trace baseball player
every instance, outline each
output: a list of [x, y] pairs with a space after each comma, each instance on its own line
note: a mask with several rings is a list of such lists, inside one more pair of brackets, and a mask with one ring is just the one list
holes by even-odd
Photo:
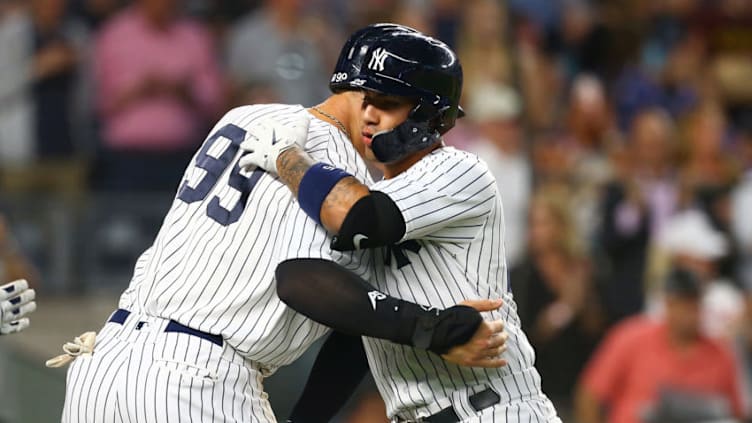
[[24, 317], [36, 310], [35, 293], [34, 289], [29, 289], [28, 282], [24, 279], [20, 279], [0, 286], [0, 335], [5, 335], [22, 331], [30, 325], [29, 317]]
[[[120, 298], [118, 307], [98, 334], [89, 332], [64, 345], [65, 354], [47, 362], [51, 367], [69, 364], [62, 422], [275, 422], [261, 381], [278, 367], [292, 362], [329, 329], [284, 306], [276, 294], [274, 270], [281, 260], [303, 258], [336, 262], [358, 275], [371, 274], [370, 252], [341, 252], [330, 250], [327, 232], [301, 210], [282, 182], [261, 169], [241, 170], [239, 144], [252, 137], [273, 138], [277, 143], [306, 138], [305, 149], [318, 160], [336, 164], [364, 182], [370, 182], [365, 163], [358, 153], [358, 145], [348, 140], [349, 131], [316, 110], [309, 111], [298, 105], [250, 105], [229, 111], [216, 125], [188, 165], [173, 202], [154, 243], [138, 258], [130, 284]], [[396, 343], [429, 348], [459, 363], [501, 367], [505, 362], [492, 356], [504, 347], [501, 321], [483, 322], [479, 312], [469, 307], [455, 306], [431, 309], [381, 294], [378, 305], [337, 328], [351, 334], [383, 337]], [[346, 105], [355, 101], [350, 92], [327, 99], [326, 105]], [[498, 308], [501, 303], [484, 300], [469, 303], [482, 311]], [[331, 294], [343, 306], [360, 299]], [[278, 129], [263, 123], [270, 118], [284, 126]], [[294, 125], [311, 112], [317, 119]]]
[[[339, 119], [360, 137], [364, 156], [383, 171], [384, 179], [367, 187], [344, 171], [311, 157], [295, 145], [276, 142], [270, 137], [249, 139], [240, 147], [250, 152], [241, 159], [241, 166], [260, 166], [278, 173], [296, 195], [303, 210], [333, 233], [332, 248], [345, 252], [373, 248], [375, 268], [369, 279], [379, 290], [367, 293], [375, 304], [386, 294], [398, 295], [421, 304], [450, 305], [462, 298], [504, 298], [503, 308], [491, 314], [504, 319], [509, 336], [506, 367], [486, 369], [462, 367], [443, 361], [430, 351], [366, 337], [364, 341], [370, 367], [391, 419], [402, 422], [560, 422], [554, 407], [541, 390], [540, 377], [534, 366], [534, 352], [521, 328], [507, 278], [503, 242], [504, 226], [502, 206], [493, 177], [477, 156], [443, 145], [441, 137], [462, 113], [459, 104], [462, 79], [461, 68], [455, 53], [443, 43], [409, 28], [376, 27], [351, 37], [349, 50], [343, 50], [330, 85], [333, 92], [350, 92], [361, 99], [360, 115]], [[357, 275], [330, 263], [318, 265], [314, 259], [283, 261], [277, 269], [278, 290], [288, 305], [316, 320], [331, 321], [329, 292], [352, 287]]]

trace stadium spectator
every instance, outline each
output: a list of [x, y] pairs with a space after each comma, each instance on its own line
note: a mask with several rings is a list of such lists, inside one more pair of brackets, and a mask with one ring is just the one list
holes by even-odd
[[694, 111], [689, 117], [684, 132], [686, 141], [684, 155], [681, 165], [682, 178], [689, 198], [700, 205], [707, 213], [717, 227], [726, 230], [730, 222], [726, 204], [729, 187], [736, 182], [739, 175], [740, 167], [737, 158], [731, 154], [726, 141], [728, 133], [727, 120], [722, 110], [717, 104], [705, 103]]
[[740, 358], [742, 369], [743, 386], [746, 402], [746, 416], [752, 416], [752, 281], [748, 281], [746, 288], [746, 310], [744, 323], [742, 324], [736, 341], [737, 351]]
[[668, 46], [664, 57], [652, 58], [649, 45], [645, 47], [643, 62], [638, 65], [630, 63], [623, 67], [619, 75], [614, 82], [614, 102], [619, 128], [626, 129], [639, 111], [649, 107], [660, 107], [665, 109], [676, 119], [682, 119], [697, 105], [705, 88], [703, 82], [707, 80], [702, 77], [706, 73], [703, 65], [704, 41], [693, 34], [689, 33], [676, 40]]
[[68, 0], [33, 0], [30, 2], [33, 33], [29, 34], [32, 39], [34, 52], [32, 72], [33, 78], [32, 92], [35, 112], [34, 131], [36, 142], [36, 153], [38, 158], [67, 158], [73, 156], [77, 149], [77, 141], [82, 141], [91, 135], [87, 131], [91, 125], [84, 119], [89, 119], [90, 101], [86, 90], [84, 66], [89, 64], [87, 57], [89, 36], [85, 27], [81, 21], [70, 17], [66, 13], [69, 4]]
[[615, 128], [610, 104], [602, 81], [593, 75], [581, 74], [573, 81], [566, 113], [566, 125], [561, 141], [565, 144], [569, 162], [568, 181], [572, 194], [572, 204], [582, 237], [592, 243], [598, 223], [598, 209], [601, 193], [608, 181], [612, 179], [614, 170], [609, 157], [620, 141], [620, 135]]
[[725, 235], [712, 226], [706, 214], [696, 209], [688, 209], [677, 213], [668, 219], [658, 236], [651, 260], [652, 279], [647, 283], [653, 288], [648, 295], [648, 312], [654, 315], [661, 316], [664, 311], [660, 291], [655, 280], [661, 281], [665, 275], [665, 270], [673, 264], [693, 271], [703, 284], [701, 303], [701, 328], [704, 335], [729, 340], [736, 336], [743, 319], [744, 309], [744, 299], [742, 293], [732, 280], [724, 277], [719, 270], [722, 259], [729, 253], [730, 245]]
[[731, 198], [731, 231], [738, 253], [738, 266], [734, 275], [752, 289], [752, 219], [748, 218], [752, 215], [752, 127], [744, 128], [739, 139], [739, 156], [743, 164], [744, 171], [742, 176], [734, 187]]
[[463, 68], [463, 85], [467, 93], [481, 85], [491, 83], [497, 83], [508, 84], [512, 82], [512, 58], [509, 50], [507, 32], [508, 21], [506, 11], [498, 1], [492, 0], [472, 0], [466, 3], [457, 42], [457, 52]]
[[633, 121], [621, 163], [617, 164], [616, 178], [606, 186], [602, 198], [600, 226], [598, 242], [609, 264], [610, 276], [604, 287], [604, 304], [611, 323], [640, 312], [643, 308], [646, 265], [651, 242], [678, 206], [679, 187], [676, 172], [676, 152], [674, 126], [670, 117], [663, 109], [653, 108], [642, 111]]
[[[620, 423], [683, 421], [720, 421], [724, 418], [743, 417], [738, 365], [728, 345], [706, 337], [700, 332], [700, 302], [702, 283], [696, 275], [687, 270], [676, 270], [671, 272], [664, 285], [666, 313], [662, 320], [654, 320], [641, 316], [628, 319], [613, 328], [599, 347], [585, 369], [578, 388], [576, 401], [577, 417], [581, 423], [609, 422]], [[664, 410], [677, 401], [686, 406], [670, 411], [667, 417]], [[604, 406], [608, 407], [607, 418], [601, 413]]]
[[468, 114], [477, 127], [478, 132], [477, 139], [469, 143], [468, 150], [475, 153], [486, 162], [497, 183], [499, 192], [503, 201], [505, 221], [507, 222], [504, 241], [507, 263], [510, 268], [520, 262], [525, 250], [525, 232], [528, 203], [532, 188], [532, 167], [525, 148], [521, 123], [522, 104], [518, 94], [512, 88], [499, 84], [487, 84], [476, 87], [468, 93]]
[[68, 0], [32, 0], [27, 3], [12, 1], [3, 7], [0, 17], [0, 42], [3, 47], [2, 62], [3, 75], [0, 81], [0, 117], [3, 129], [1, 139], [0, 155], [7, 166], [32, 163], [51, 158], [70, 158], [77, 152], [79, 141], [85, 138], [90, 124], [83, 69], [86, 63], [85, 54], [87, 48], [88, 34], [81, 22], [67, 15]]
[[95, 75], [98, 86], [98, 101], [102, 122], [103, 151], [94, 176], [94, 186], [108, 190], [139, 190], [170, 191], [178, 184], [185, 165], [199, 143], [209, 121], [215, 118], [223, 105], [221, 76], [210, 36], [201, 24], [180, 17], [177, 0], [137, 0], [133, 5], [117, 14], [103, 26], [97, 43], [95, 55]]
[[[739, 178], [741, 169], [739, 158], [732, 153], [729, 134], [731, 133], [727, 118], [718, 104], [704, 103], [690, 114], [684, 129], [684, 149], [680, 169], [685, 201], [699, 206], [706, 214], [714, 226], [728, 236], [731, 232], [731, 190]], [[736, 255], [732, 244], [730, 249], [720, 267], [720, 272], [727, 277], [733, 277]]]
[[729, 118], [736, 123], [744, 115], [752, 112], [752, 88], [748, 82], [752, 76], [752, 3], [744, 0], [719, 0], [711, 2], [703, 2], [703, 7], [699, 9], [692, 21], [695, 30], [707, 42], [707, 57], [709, 72], [715, 84]]
[[265, 0], [260, 8], [235, 23], [229, 32], [226, 42], [226, 64], [236, 91], [242, 92], [250, 85], [265, 84], [272, 88], [281, 102], [293, 104], [298, 103], [306, 105], [316, 104], [328, 96], [326, 85], [329, 69], [324, 67], [324, 60], [316, 45], [305, 30], [303, 8], [303, 2], [299, 0]]
[[91, 144], [93, 129], [91, 121], [91, 87], [86, 81], [88, 33], [80, 21], [67, 13], [68, 0], [32, 0], [28, 2], [11, 2], [1, 7], [0, 16], [0, 66], [2, 73], [0, 80], [0, 138], [1, 186], [3, 190], [18, 192], [29, 190], [51, 192], [82, 192], [85, 186], [85, 171], [80, 158]]
[[4, 166], [11, 163], [25, 164], [31, 161], [34, 154], [32, 125], [33, 119], [33, 100], [30, 92], [32, 41], [28, 36], [31, 32], [31, 24], [28, 15], [28, 5], [22, 0], [11, 0], [0, 3], [0, 70], [0, 128], [0, 160]]
[[543, 391], [554, 401], [557, 411], [564, 421], [571, 421], [572, 388], [583, 366], [600, 337], [604, 321], [595, 288], [595, 271], [576, 229], [566, 192], [544, 189], [537, 192], [531, 201], [528, 225], [528, 254], [520, 265], [512, 269], [510, 277], [522, 324], [536, 351], [536, 365], [541, 374]]
[[607, 55], [610, 43], [610, 33], [599, 21], [595, 7], [586, 0], [568, 0], [562, 2], [560, 21], [557, 26], [546, 33], [545, 47], [547, 54], [551, 55], [557, 63], [568, 85], [577, 75], [585, 73], [596, 75], [600, 78], [606, 77], [606, 70], [607, 60], [603, 60]]

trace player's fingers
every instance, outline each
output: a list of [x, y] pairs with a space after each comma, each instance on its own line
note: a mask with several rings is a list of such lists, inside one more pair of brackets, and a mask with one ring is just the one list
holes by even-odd
[[506, 366], [508, 364], [507, 360], [500, 358], [486, 358], [482, 359], [476, 360], [468, 364], [470, 367], [493, 368], [497, 368]]
[[28, 289], [13, 297], [4, 301], [0, 302], [0, 308], [4, 313], [17, 308], [34, 300], [35, 298], [35, 291], [32, 289]]
[[28, 284], [27, 280], [23, 279], [19, 279], [1, 286], [0, 287], [0, 301], [16, 296], [18, 293], [28, 289]]
[[504, 332], [494, 334], [488, 341], [488, 349], [497, 348], [505, 345], [508, 338], [508, 334], [505, 330]]
[[0, 335], [10, 334], [12, 333], [19, 332], [29, 327], [30, 323], [29, 318], [24, 318], [7, 323], [0, 325]]
[[262, 158], [254, 154], [254, 151], [251, 150], [248, 154], [243, 155], [238, 162], [239, 167], [242, 169], [248, 170], [248, 168], [252, 168], [261, 167], [259, 166], [262, 162]]
[[474, 300], [466, 300], [460, 303], [460, 305], [468, 306], [473, 308], [480, 312], [484, 312], [496, 310], [502, 306], [503, 300], [499, 299], [478, 299]]
[[29, 314], [36, 310], [36, 302], [32, 301], [3, 313], [3, 324], [6, 324], [10, 322], [15, 321]]
[[508, 348], [504, 345], [500, 346], [491, 348], [488, 349], [486, 355], [485, 353], [485, 357], [490, 358], [499, 358], [507, 349]]
[[496, 320], [492, 321], [487, 321], [482, 324], [487, 330], [489, 336], [502, 333], [504, 330], [504, 324], [503, 320]]
[[241, 143], [240, 146], [241, 150], [248, 152], [253, 152], [256, 148], [257, 143], [258, 141], [256, 137], [254, 136], [249, 136], [246, 140]]

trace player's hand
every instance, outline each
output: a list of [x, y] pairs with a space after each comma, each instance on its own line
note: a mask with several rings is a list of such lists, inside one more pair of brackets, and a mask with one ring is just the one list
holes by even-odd
[[24, 316], [36, 310], [35, 295], [35, 291], [28, 288], [28, 282], [24, 279], [20, 279], [4, 285], [0, 287], [0, 335], [4, 335], [16, 332], [20, 332], [29, 326], [29, 319]]
[[[506, 349], [506, 342], [508, 335], [504, 328], [504, 322], [500, 320], [482, 322], [471, 339], [466, 343], [452, 348], [441, 357], [445, 360], [460, 365], [470, 367], [499, 368], [509, 364], [501, 356]], [[497, 310], [502, 304], [502, 300], [484, 300], [466, 300], [459, 304], [472, 307], [481, 312]]]
[[239, 161], [239, 166], [249, 172], [254, 167], [258, 167], [274, 174], [278, 174], [276, 165], [277, 159], [283, 151], [296, 146], [303, 148], [307, 139], [310, 117], [309, 113], [299, 113], [290, 124], [282, 124], [272, 119], [262, 119], [254, 123], [249, 130], [246, 139], [241, 143], [240, 147], [244, 154]]

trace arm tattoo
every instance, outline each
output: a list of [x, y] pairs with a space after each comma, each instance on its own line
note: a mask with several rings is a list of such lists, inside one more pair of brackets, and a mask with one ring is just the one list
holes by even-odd
[[293, 147], [280, 154], [277, 160], [277, 165], [279, 176], [297, 198], [300, 183], [305, 173], [314, 163], [312, 159], [303, 150], [298, 147]]
[[[361, 198], [369, 194], [368, 186], [361, 184], [355, 177], [347, 177], [339, 181], [328, 195], [321, 209], [321, 221], [327, 229], [334, 232], [339, 232], [340, 227], [351, 207]], [[300, 183], [305, 173], [315, 162], [299, 147], [293, 147], [281, 153], [277, 160], [277, 167], [279, 176], [297, 198]]]

